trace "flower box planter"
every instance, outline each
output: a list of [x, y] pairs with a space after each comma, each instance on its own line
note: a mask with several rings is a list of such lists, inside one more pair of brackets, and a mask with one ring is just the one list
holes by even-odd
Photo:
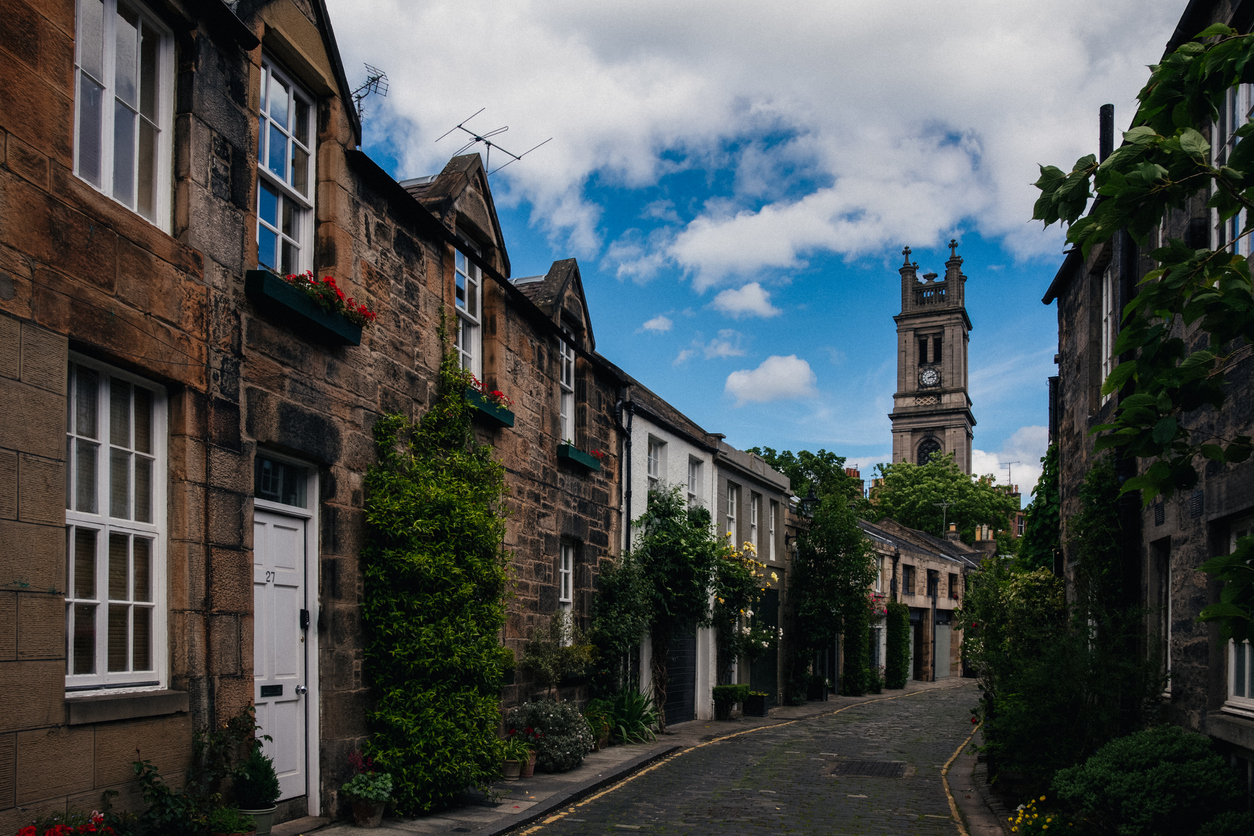
[[281, 277], [267, 270], [253, 270], [245, 272], [245, 293], [255, 307], [269, 319], [313, 341], [331, 345], [359, 345], [361, 341], [362, 327], [351, 322], [340, 314], [325, 311], [305, 293], [289, 284]]
[[751, 693], [743, 700], [743, 712], [745, 716], [768, 717], [767, 696], [763, 693]]
[[492, 402], [483, 394], [472, 387], [467, 387], [465, 395], [468, 402], [488, 421], [502, 427], [513, 427], [515, 420], [514, 413], [509, 409]]
[[572, 445], [560, 444], [557, 448], [557, 457], [590, 471], [599, 471], [601, 466], [600, 461], [595, 457], [578, 449]]

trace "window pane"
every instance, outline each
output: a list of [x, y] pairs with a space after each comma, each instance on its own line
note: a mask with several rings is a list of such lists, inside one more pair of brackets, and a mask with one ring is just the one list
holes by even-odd
[[111, 601], [130, 601], [129, 586], [129, 536], [122, 534], [110, 533], [108, 540], [108, 596]]
[[1241, 697], [1245, 697], [1247, 693], [1246, 686], [1247, 677], [1246, 668], [1246, 658], [1248, 653], [1249, 644], [1240, 644], [1235, 646], [1234, 651], [1234, 696]]
[[299, 214], [292, 201], [285, 197], [280, 197], [282, 220], [281, 230], [282, 234], [293, 240], [300, 240], [298, 226]]
[[97, 465], [98, 445], [79, 439], [76, 444], [75, 458], [76, 476], [76, 495], [75, 509], [82, 512], [91, 513], [97, 513]]
[[281, 245], [282, 247], [282, 255], [280, 267], [280, 271], [285, 274], [293, 274], [298, 272], [297, 262], [298, 256], [298, 250], [288, 241], [284, 240]]
[[274, 76], [272, 71], [270, 89], [269, 116], [279, 126], [286, 129], [288, 126], [289, 90], [284, 83]]
[[120, 101], [115, 101], [114, 129], [113, 194], [115, 199], [129, 207], [134, 207], [135, 178], [136, 130], [135, 126], [136, 114]]
[[278, 261], [275, 256], [278, 243], [277, 235], [265, 226], [259, 226], [258, 255], [258, 264], [273, 269], [278, 269]]
[[300, 194], [308, 196], [308, 164], [309, 154], [293, 143], [292, 148], [292, 185]]
[[88, 674], [95, 673], [96, 630], [95, 621], [96, 606], [88, 604], [74, 604], [73, 609], [72, 662], [71, 674]]
[[113, 377], [110, 381], [110, 443], [117, 446], [130, 448], [130, 423], [131, 387], [129, 383]]
[[278, 228], [278, 194], [273, 188], [263, 182], [259, 189], [259, 217], [271, 226]]
[[73, 593], [75, 598], [84, 599], [96, 599], [96, 556], [97, 534], [95, 530], [76, 527], [74, 531], [72, 548], [73, 560]]
[[152, 554], [152, 540], [136, 537], [133, 540], [133, 573], [134, 577], [133, 600], [139, 602], [152, 602], [152, 572], [151, 568]]
[[137, 57], [138, 53], [138, 16], [135, 11], [119, 3], [116, 21], [115, 85], [114, 90], [116, 96], [132, 108], [137, 107], [138, 101]]
[[152, 523], [152, 460], [139, 456], [135, 456], [135, 474], [134, 519], [138, 521]]
[[98, 437], [97, 430], [97, 404], [98, 372], [76, 365], [75, 370], [76, 383], [75, 400], [76, 406], [74, 431], [76, 435], [94, 439]]
[[125, 451], [114, 449], [110, 449], [110, 515], [122, 519], [130, 519], [130, 481], [131, 455]]
[[102, 170], [102, 112], [104, 93], [101, 86], [83, 74], [80, 78], [78, 109], [78, 123], [79, 140], [77, 150], [77, 166], [79, 175], [97, 188], [102, 186], [101, 176]]
[[137, 671], [152, 670], [151, 651], [151, 623], [152, 609], [145, 607], [135, 607], [133, 615], [134, 620], [133, 629], [133, 654], [132, 669]]
[[150, 220], [155, 220], [156, 208], [157, 158], [156, 143], [157, 131], [154, 125], [146, 119], [141, 118], [138, 123], [139, 127], [137, 202], [136, 210], [144, 217]]
[[310, 108], [308, 103], [298, 97], [294, 100], [294, 113], [295, 117], [294, 122], [293, 136], [301, 143], [306, 146], [311, 145], [309, 133], [309, 118]]
[[139, 109], [141, 114], [150, 120], [156, 122], [157, 96], [158, 51], [161, 36], [145, 23], [142, 27], [142, 33], [140, 49], [140, 58]]
[[153, 453], [152, 440], [152, 393], [140, 387], [134, 387], [134, 436], [133, 449], [140, 452]]
[[125, 604], [115, 605], [110, 604], [108, 608], [107, 665], [108, 672], [124, 672], [129, 670], [128, 660], [129, 630], [129, 606]]
[[286, 172], [285, 168], [287, 144], [286, 135], [275, 125], [271, 123], [269, 131], [269, 143], [267, 161], [267, 167], [280, 178], [286, 180]]
[[79, 62], [83, 70], [89, 73], [97, 80], [103, 80], [103, 29], [104, 9], [103, 0], [83, 0], [79, 4], [78, 35]]

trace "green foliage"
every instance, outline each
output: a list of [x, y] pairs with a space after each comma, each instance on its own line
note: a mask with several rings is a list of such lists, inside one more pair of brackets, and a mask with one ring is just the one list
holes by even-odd
[[1215, 814], [1237, 810], [1244, 794], [1236, 773], [1214, 749], [1208, 737], [1173, 726], [1159, 726], [1113, 740], [1080, 765], [1059, 771], [1053, 783], [1056, 796], [1077, 814], [1077, 831], [1086, 834], [1115, 834], [1123, 836], [1188, 836]]
[[626, 743], [643, 742], [655, 739], [654, 730], [660, 724], [660, 714], [652, 697], [632, 689], [625, 689], [612, 697], [609, 709], [609, 720], [612, 734], [619, 740]]
[[884, 678], [886, 687], [890, 689], [903, 689], [910, 677], [911, 650], [910, 639], [909, 606], [899, 602], [891, 602], [887, 605], [886, 624], [886, 661]]
[[280, 787], [272, 759], [263, 753], [261, 746], [257, 743], [233, 773], [232, 792], [236, 803], [241, 809], [258, 810], [267, 809], [274, 805], [280, 794]]
[[[751, 661], [765, 651], [777, 638], [775, 632], [754, 619], [754, 608], [759, 605], [764, 589], [760, 584], [766, 580], [766, 565], [756, 559], [753, 544], [745, 542], [739, 552], [732, 547], [727, 537], [720, 545], [720, 558], [716, 564], [714, 588], [715, 597], [710, 619], [715, 629], [718, 660], [717, 668], [721, 678], [736, 660], [743, 658]], [[772, 580], [778, 579], [772, 571]]]
[[1059, 446], [1055, 443], [1050, 445], [1041, 461], [1043, 466], [1042, 473], [1033, 492], [1033, 501], [1026, 510], [1023, 536], [1019, 539], [1018, 566], [1029, 571], [1040, 568], [1053, 569], [1055, 553], [1061, 549], [1059, 466]]
[[1103, 456], [1094, 462], [1079, 490], [1081, 510], [1068, 521], [1068, 539], [1075, 572], [1076, 593], [1080, 605], [1091, 618], [1100, 618], [1107, 611], [1118, 609], [1139, 595], [1135, 578], [1125, 577], [1119, 546], [1123, 539], [1118, 505], [1119, 481], [1110, 456]]
[[[1254, 338], [1254, 290], [1246, 258], [1232, 251], [1233, 241], [1218, 250], [1192, 248], [1177, 238], [1148, 253], [1158, 266], [1143, 277], [1135, 297], [1124, 310], [1115, 352], [1124, 357], [1104, 383], [1102, 393], [1123, 392], [1113, 421], [1095, 428], [1098, 449], [1123, 446], [1131, 456], [1155, 461], [1123, 485], [1124, 492], [1143, 491], [1144, 502], [1191, 488], [1199, 481], [1195, 463], [1199, 457], [1222, 463], [1246, 461], [1252, 452], [1249, 436], [1212, 437], [1208, 429], [1196, 434], [1185, 417], [1205, 405], [1220, 411], [1227, 399], [1227, 373]], [[1132, 129], [1124, 134], [1124, 144], [1099, 164], [1092, 155], [1080, 159], [1068, 174], [1053, 166], [1042, 166], [1034, 218], [1049, 224], [1059, 221], [1069, 224], [1067, 242], [1080, 246], [1086, 259], [1093, 248], [1125, 228], [1142, 247], [1170, 210], [1184, 210], [1194, 196], [1210, 194], [1208, 205], [1224, 223], [1243, 209], [1254, 209], [1254, 143], [1239, 141], [1254, 133], [1254, 123], [1246, 122], [1237, 129], [1224, 165], [1216, 165], [1205, 132], [1219, 113], [1226, 91], [1240, 82], [1254, 51], [1254, 35], [1241, 35], [1227, 26], [1213, 25], [1152, 68]], [[1254, 227], [1253, 210], [1238, 237], [1246, 238]], [[1094, 190], [1101, 198], [1081, 217]], [[1179, 325], [1202, 337], [1185, 339]]]
[[376, 733], [367, 748], [377, 765], [395, 778], [394, 805], [401, 814], [413, 815], [448, 804], [467, 786], [490, 783], [499, 773], [499, 685], [503, 671], [497, 636], [504, 623], [507, 556], [502, 547], [505, 532], [503, 514], [504, 468], [493, 459], [491, 448], [475, 442], [465, 390], [470, 380], [447, 355], [441, 365], [438, 398], [418, 425], [397, 414], [380, 418], [374, 428], [378, 462], [366, 473], [366, 541], [361, 554], [364, 576], [362, 611], [365, 632], [364, 663], [376, 701], [368, 716]]
[[[890, 518], [906, 526], [943, 537], [946, 523], [955, 523], [962, 541], [973, 544], [977, 526], [986, 525], [995, 530], [1008, 529], [1010, 515], [1019, 508], [1006, 489], [996, 486], [991, 475], [977, 478], [966, 475], [956, 464], [952, 455], [933, 457], [925, 466], [904, 462], [877, 466], [878, 477], [882, 480], [872, 492], [873, 509], [881, 518]], [[948, 502], [949, 506], [943, 509], [935, 503]]]
[[723, 705], [730, 706], [742, 701], [748, 697], [749, 693], [749, 686], [742, 684], [730, 684], [726, 685], [718, 685], [713, 687], [713, 698], [716, 705]]
[[1221, 641], [1225, 643], [1232, 639], [1238, 643], [1254, 639], [1254, 623], [1251, 618], [1254, 607], [1250, 606], [1254, 599], [1254, 537], [1243, 537], [1238, 540], [1236, 547], [1231, 554], [1213, 558], [1203, 563], [1197, 570], [1211, 574], [1215, 579], [1223, 582], [1220, 602], [1203, 608], [1198, 618], [1199, 622], [1218, 621], [1221, 628]]
[[594, 663], [594, 685], [598, 693], [611, 694], [629, 686], [630, 656], [648, 633], [653, 616], [651, 582], [635, 552], [626, 552], [613, 562], [602, 561], [592, 606], [592, 620], [589, 638], [597, 650]]
[[559, 610], [543, 625], [536, 628], [532, 638], [525, 647], [521, 667], [530, 672], [538, 685], [548, 691], [551, 697], [556, 686], [563, 678], [582, 675], [591, 664], [593, 647], [586, 642], [582, 634], [574, 627], [568, 614]]
[[152, 761], [144, 758], [133, 762], [132, 767], [140, 785], [142, 797], [148, 808], [136, 820], [133, 831], [140, 836], [155, 836], [169, 833], [192, 834], [202, 834], [207, 832], [207, 803], [193, 794], [174, 790], [164, 783]]
[[875, 678], [870, 662], [870, 611], [865, 602], [864, 591], [858, 606], [851, 609], [844, 615], [842, 642], [843, 668], [840, 680], [840, 694], [847, 696], [859, 696], [874, 690]]
[[861, 483], [845, 473], [845, 458], [821, 449], [816, 454], [802, 449], [795, 454], [787, 450], [778, 452], [769, 447], [753, 447], [746, 451], [760, 456], [769, 465], [789, 478], [792, 492], [799, 497], [807, 496], [813, 486], [817, 496], [822, 497], [832, 493], [849, 501], [862, 501]]
[[867, 614], [867, 591], [876, 576], [870, 544], [857, 524], [857, 519], [842, 497], [830, 493], [823, 498], [808, 528], [800, 533], [792, 589], [797, 608], [799, 650], [804, 652], [831, 646], [852, 620], [864, 624]]
[[254, 831], [255, 826], [252, 818], [241, 813], [239, 809], [232, 807], [218, 807], [209, 812], [207, 819], [207, 828], [211, 834], [242, 834]]
[[533, 748], [525, 738], [516, 735], [508, 738], [503, 742], [502, 753], [505, 760], [516, 760], [524, 762], [528, 762], [530, 758]]
[[391, 797], [393, 789], [393, 780], [390, 774], [379, 772], [368, 771], [357, 773], [341, 786], [341, 792], [351, 801], [387, 802]]
[[587, 722], [572, 703], [548, 700], [526, 702], [508, 712], [506, 725], [516, 729], [532, 728], [541, 733], [536, 741], [537, 767], [550, 772], [564, 772], [576, 768], [593, 748], [593, 738]]

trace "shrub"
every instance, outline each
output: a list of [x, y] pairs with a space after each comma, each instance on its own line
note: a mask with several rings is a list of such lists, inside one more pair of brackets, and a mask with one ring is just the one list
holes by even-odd
[[909, 678], [911, 657], [909, 613], [908, 605], [898, 602], [890, 602], [887, 606], [886, 624], [887, 644], [884, 688], [899, 689], [904, 688]]
[[264, 810], [273, 806], [280, 793], [280, 789], [272, 758], [264, 755], [259, 741], [233, 774], [232, 789], [236, 804], [242, 809], [255, 810]]
[[652, 697], [631, 689], [626, 689], [615, 695], [610, 704], [610, 721], [612, 733], [619, 739], [626, 743], [641, 742], [654, 739], [654, 730], [659, 722], [659, 715]]
[[1172, 726], [1160, 726], [1112, 740], [1083, 764], [1058, 771], [1053, 784], [1058, 799], [1073, 809], [1082, 832], [1128, 836], [1187, 836], [1196, 832], [1203, 823], [1198, 811], [1221, 813], [1235, 811], [1242, 794], [1235, 773], [1203, 735]]
[[843, 663], [843, 673], [840, 682], [842, 696], [862, 696], [870, 690], [871, 678], [869, 647], [870, 637], [869, 610], [863, 598], [857, 607], [853, 607], [846, 617], [841, 645], [844, 658]]
[[532, 727], [542, 733], [537, 742], [537, 766], [541, 769], [553, 772], [564, 772], [576, 768], [593, 748], [593, 738], [587, 722], [572, 703], [549, 700], [528, 701], [510, 711], [507, 717], [507, 726], [518, 728]]
[[719, 685], [713, 687], [713, 699], [716, 704], [734, 705], [735, 703], [742, 702], [749, 694], [749, 685]]

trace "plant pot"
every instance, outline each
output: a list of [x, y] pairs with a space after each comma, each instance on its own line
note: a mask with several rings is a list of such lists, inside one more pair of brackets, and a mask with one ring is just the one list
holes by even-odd
[[519, 777], [523, 779], [530, 778], [534, 775], [537, 753], [533, 750], [526, 761], [521, 762], [520, 774]]
[[572, 445], [560, 444], [557, 448], [557, 458], [567, 461], [589, 471], [599, 471], [601, 467], [600, 461], [589, 453], [582, 451]]
[[273, 321], [314, 341], [331, 345], [360, 345], [362, 328], [338, 313], [325, 311], [305, 293], [289, 284], [281, 277], [267, 270], [250, 270], [245, 273], [245, 293], [255, 307]]
[[509, 409], [489, 401], [486, 396], [476, 389], [468, 387], [465, 393], [466, 400], [477, 410], [476, 414], [481, 416], [487, 421], [500, 427], [513, 427], [515, 420], [514, 413]]
[[826, 701], [828, 697], [828, 690], [825, 682], [812, 682], [808, 685], [807, 692], [807, 699], [810, 701]]
[[243, 815], [251, 817], [254, 823], [256, 836], [269, 836], [272, 828], [274, 815], [277, 809], [277, 805], [264, 809], [240, 809], [239, 812]]
[[511, 759], [506, 759], [503, 765], [503, 776], [505, 781], [513, 781], [517, 780], [521, 777], [522, 761]]
[[366, 828], [374, 828], [380, 825], [387, 802], [382, 802], [363, 800], [353, 800], [352, 805], [355, 826]]
[[766, 699], [766, 695], [758, 695], [750, 694], [743, 702], [743, 712], [745, 716], [767, 717], [768, 713]]
[[715, 720], [725, 722], [730, 720], [734, 703], [715, 701], [714, 708]]
[[607, 749], [609, 746], [609, 742], [610, 734], [608, 728], [606, 728], [597, 739], [597, 744], [600, 750]]

